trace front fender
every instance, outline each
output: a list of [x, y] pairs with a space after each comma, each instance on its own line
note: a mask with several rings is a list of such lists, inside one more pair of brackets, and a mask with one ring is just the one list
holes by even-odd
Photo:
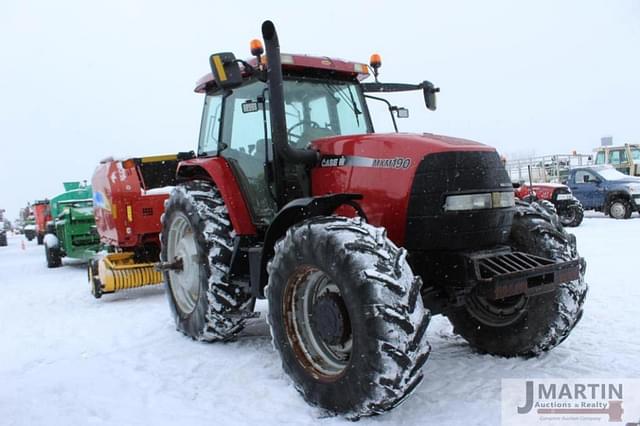
[[275, 243], [284, 236], [287, 230], [292, 226], [304, 220], [313, 217], [332, 215], [339, 206], [348, 205], [354, 208], [358, 214], [366, 219], [364, 213], [360, 207], [355, 201], [363, 198], [361, 194], [347, 193], [341, 193], [335, 194], [297, 199], [284, 206], [278, 213], [267, 230], [260, 257], [259, 271], [251, 273], [251, 286], [252, 292], [255, 296], [260, 298], [264, 297], [264, 289], [268, 282], [267, 264], [274, 254]]

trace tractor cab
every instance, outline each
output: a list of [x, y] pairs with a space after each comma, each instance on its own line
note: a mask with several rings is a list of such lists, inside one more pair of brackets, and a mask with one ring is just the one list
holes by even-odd
[[[276, 213], [288, 202], [303, 197], [309, 197], [312, 193], [308, 170], [311, 166], [321, 165], [319, 150], [310, 144], [320, 139], [372, 134], [374, 130], [365, 98], [386, 103], [396, 128], [395, 118], [408, 116], [407, 110], [391, 104], [385, 99], [367, 93], [424, 89], [428, 109], [435, 109], [435, 94], [438, 90], [429, 81], [417, 85], [380, 83], [377, 78], [381, 60], [379, 54], [372, 55], [370, 66], [376, 79], [375, 83], [362, 84], [361, 81], [369, 77], [369, 65], [330, 58], [304, 55], [278, 54], [281, 64], [282, 84], [277, 86], [276, 103], [282, 101], [283, 107], [274, 108], [267, 72], [275, 61], [268, 61], [258, 40], [251, 43], [254, 58], [248, 61], [237, 60], [229, 53], [211, 55], [212, 72], [197, 81], [196, 92], [206, 94], [198, 147], [198, 156], [219, 156], [227, 161], [244, 192], [253, 223], [260, 228], [269, 225]], [[271, 131], [274, 120], [282, 128], [277, 132]]]

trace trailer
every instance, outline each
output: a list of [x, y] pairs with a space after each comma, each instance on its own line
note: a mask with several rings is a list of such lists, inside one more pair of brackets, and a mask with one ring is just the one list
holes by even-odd
[[93, 197], [93, 212], [96, 223], [96, 228], [105, 252], [91, 260], [88, 266], [88, 278], [92, 293], [97, 299], [104, 294], [113, 293], [117, 291], [162, 283], [163, 279], [162, 273], [156, 270], [154, 266], [159, 261], [161, 220], [165, 202], [176, 183], [176, 170], [179, 161], [193, 157], [193, 153], [178, 153], [178, 154], [120, 159], [109, 158], [100, 162], [92, 177]]
[[593, 155], [572, 153], [574, 154], [556, 154], [505, 161], [505, 167], [513, 183], [534, 182], [557, 183], [563, 183], [566, 179], [571, 168], [591, 165], [593, 162]]

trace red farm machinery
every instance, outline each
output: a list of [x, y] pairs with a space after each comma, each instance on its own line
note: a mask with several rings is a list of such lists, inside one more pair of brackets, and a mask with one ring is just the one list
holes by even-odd
[[[458, 334], [479, 351], [500, 356], [535, 356], [561, 344], [581, 318], [587, 287], [583, 278], [585, 262], [577, 253], [575, 236], [565, 232], [554, 215], [537, 205], [516, 201], [510, 179], [494, 148], [468, 140], [431, 134], [375, 133], [367, 102], [385, 102], [393, 119], [407, 116], [406, 109], [392, 105], [384, 96], [398, 92], [419, 91], [428, 109], [434, 110], [437, 88], [427, 80], [417, 84], [379, 82], [380, 56], [373, 55], [369, 65], [322, 57], [281, 54], [275, 26], [268, 20], [261, 25], [264, 44], [255, 39], [251, 44], [252, 59], [244, 61], [227, 52], [210, 55], [211, 72], [197, 83], [196, 91], [205, 97], [197, 156], [177, 164], [175, 188], [167, 201], [162, 221], [160, 267], [165, 273], [169, 302], [177, 329], [198, 341], [225, 341], [234, 338], [252, 316], [255, 299], [268, 299], [268, 321], [275, 349], [281, 356], [283, 367], [307, 402], [329, 412], [354, 418], [386, 412], [404, 401], [423, 379], [422, 368], [430, 352], [426, 331], [431, 314], [446, 314]], [[118, 202], [119, 214], [126, 214], [126, 207]], [[372, 70], [374, 81], [364, 83]]]
[[95, 170], [92, 181], [95, 220], [101, 243], [108, 253], [97, 257], [89, 263], [88, 275], [92, 293], [97, 299], [106, 293], [162, 283], [162, 273], [154, 270], [154, 264], [159, 261], [160, 245], [159, 235], [161, 228], [160, 219], [164, 211], [164, 204], [175, 184], [176, 168], [180, 160], [191, 158], [193, 154], [152, 156], [119, 160], [109, 159], [103, 160]]

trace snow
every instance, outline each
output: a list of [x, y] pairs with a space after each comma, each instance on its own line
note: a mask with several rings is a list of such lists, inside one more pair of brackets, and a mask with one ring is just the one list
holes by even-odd
[[[279, 358], [271, 346], [263, 301], [256, 305], [262, 316], [253, 320], [237, 341], [220, 344], [203, 344], [176, 333], [162, 287], [156, 286], [103, 296], [99, 301], [91, 297], [84, 265], [65, 261], [64, 268], [46, 269], [43, 247], [9, 234], [9, 247], [0, 247], [0, 382], [0, 417], [3, 425], [88, 425], [317, 424], [321, 425], [354, 424], [342, 418], [322, 418], [322, 411], [305, 404], [281, 369]], [[433, 350], [424, 370], [425, 380], [402, 406], [383, 416], [361, 420], [358, 425], [389, 424], [487, 425], [500, 423], [500, 379], [505, 378], [597, 377], [614, 378], [640, 378], [637, 309], [640, 291], [635, 265], [640, 218], [636, 212], [631, 219], [617, 221], [589, 211], [581, 227], [569, 229], [577, 235], [579, 252], [587, 259], [587, 280], [590, 286], [583, 319], [566, 342], [551, 352], [535, 359], [507, 359], [473, 353], [462, 339], [453, 334], [447, 318], [434, 317], [427, 333]]]

